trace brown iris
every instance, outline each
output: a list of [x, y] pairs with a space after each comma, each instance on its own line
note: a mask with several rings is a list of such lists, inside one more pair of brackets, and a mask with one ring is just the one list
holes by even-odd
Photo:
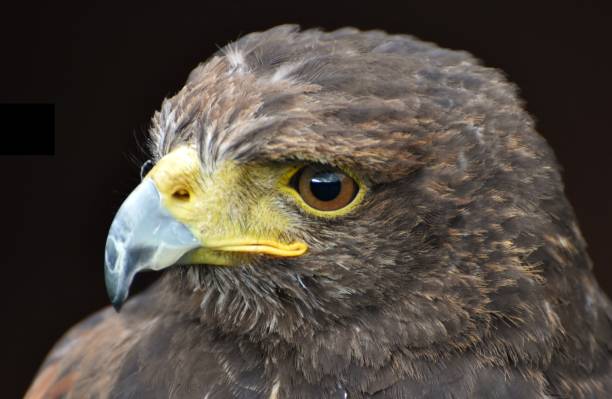
[[311, 165], [303, 168], [295, 174], [291, 180], [291, 184], [296, 190], [307, 204], [313, 208], [322, 211], [334, 211], [343, 208], [352, 202], [360, 188], [353, 179], [341, 171], [335, 168], [319, 165]]

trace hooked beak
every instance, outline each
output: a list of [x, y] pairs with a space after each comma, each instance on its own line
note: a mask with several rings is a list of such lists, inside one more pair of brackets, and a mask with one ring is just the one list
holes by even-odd
[[236, 266], [244, 264], [245, 257], [255, 254], [279, 257], [293, 257], [303, 255], [309, 247], [303, 242], [282, 243], [278, 241], [279, 236], [268, 232], [273, 231], [265, 213], [246, 214], [251, 225], [261, 226], [266, 233], [256, 230], [244, 230], [245, 220], [235, 216], [240, 209], [241, 203], [228, 204], [226, 193], [237, 189], [221, 177], [239, 176], [240, 172], [232, 174], [231, 167], [220, 174], [221, 178], [201, 183], [204, 178], [200, 173], [200, 161], [196, 151], [187, 147], [181, 147], [162, 158], [124, 202], [111, 225], [105, 247], [105, 279], [108, 295], [115, 309], [119, 310], [128, 296], [130, 286], [136, 274], [145, 270], [161, 270], [177, 264], [200, 264], [226, 266]]
[[198, 240], [183, 223], [176, 220], [163, 206], [160, 194], [150, 178], [146, 178], [128, 197], [119, 210], [111, 226], [106, 243], [105, 256], [105, 280], [108, 295], [115, 309], [119, 310], [128, 296], [129, 288], [135, 275], [139, 272], [145, 270], [161, 270], [178, 262], [186, 253], [197, 248], [201, 245]]

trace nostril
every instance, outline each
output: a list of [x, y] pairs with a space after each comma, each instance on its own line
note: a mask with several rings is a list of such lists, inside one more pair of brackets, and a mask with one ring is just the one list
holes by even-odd
[[190, 194], [188, 190], [184, 189], [177, 189], [172, 195], [172, 197], [178, 200], [182, 201], [186, 201], [190, 199]]

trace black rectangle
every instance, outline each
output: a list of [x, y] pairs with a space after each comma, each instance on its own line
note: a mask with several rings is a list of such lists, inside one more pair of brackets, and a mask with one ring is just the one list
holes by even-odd
[[53, 155], [55, 150], [55, 104], [0, 104], [0, 155]]

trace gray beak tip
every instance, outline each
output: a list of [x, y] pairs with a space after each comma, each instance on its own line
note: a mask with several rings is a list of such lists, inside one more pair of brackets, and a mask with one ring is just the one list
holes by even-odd
[[120, 313], [122, 306], [124, 302], [121, 300], [116, 300], [118, 301], [112, 300], [111, 299], [111, 303], [113, 307], [117, 313]]
[[123, 280], [117, 278], [111, 273], [109, 273], [108, 266], [105, 273], [105, 279], [107, 294], [112, 305], [118, 313], [119, 312], [128, 295], [128, 288], [123, 284]]

